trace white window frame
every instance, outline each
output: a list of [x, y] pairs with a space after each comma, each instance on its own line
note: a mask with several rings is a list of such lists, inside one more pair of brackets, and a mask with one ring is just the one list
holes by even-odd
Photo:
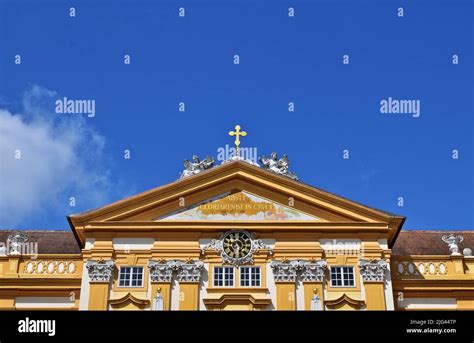
[[[213, 269], [213, 287], [219, 287], [228, 288], [235, 287], [236, 280], [235, 273], [235, 268], [230, 266], [214, 266]], [[222, 277], [221, 282], [222, 280], [222, 285], [217, 285], [216, 282], [216, 269], [222, 269]], [[228, 269], [232, 270], [232, 284], [230, 285], [225, 285], [226, 281], [225, 277], [230, 274], [226, 274], [226, 269]]]
[[[332, 288], [356, 288], [356, 275], [354, 266], [348, 266], [340, 265], [338, 266], [331, 266], [330, 269], [330, 284]], [[353, 281], [353, 285], [345, 285], [344, 273], [344, 269], [342, 268], [348, 268], [352, 269]], [[340, 273], [341, 277], [342, 285], [337, 285], [332, 282], [337, 280], [332, 278], [333, 273], [333, 269], [337, 269], [335, 268], [340, 268]]]
[[[262, 278], [261, 267], [259, 266], [242, 266], [238, 269], [240, 269], [239, 280], [240, 287], [261, 287], [262, 285]], [[248, 282], [249, 280], [249, 285], [244, 285], [242, 276], [244, 269], [248, 269], [248, 273], [249, 277]], [[252, 285], [252, 276], [254, 275], [258, 275], [258, 285]], [[252, 272], [252, 268], [254, 268], [258, 270], [258, 274], [253, 274]]]
[[[143, 266], [120, 266], [119, 270], [118, 283], [118, 287], [121, 288], [142, 288], [144, 285], [144, 274], [145, 274]], [[141, 270], [141, 284], [139, 285], [132, 285], [133, 275], [134, 268], [140, 268]], [[128, 281], [129, 281], [127, 285], [121, 285], [121, 277], [122, 273], [125, 268], [130, 268], [130, 277]]]

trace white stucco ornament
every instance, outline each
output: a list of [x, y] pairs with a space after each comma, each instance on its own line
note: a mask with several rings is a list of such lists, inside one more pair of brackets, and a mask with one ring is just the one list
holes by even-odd
[[230, 264], [239, 267], [240, 265], [253, 263], [253, 255], [261, 249], [268, 249], [270, 254], [273, 254], [269, 247], [264, 244], [262, 240], [256, 238], [254, 233], [250, 233], [246, 231], [236, 231], [232, 230], [222, 234], [220, 238], [216, 240], [212, 240], [210, 244], [206, 245], [202, 250], [202, 254], [205, 254], [206, 250], [210, 249], [220, 253], [223, 264]]
[[362, 276], [364, 282], [383, 282], [385, 279], [385, 273], [388, 267], [388, 263], [384, 260], [370, 260], [372, 261], [364, 260], [360, 260], [359, 263], [360, 272]]
[[465, 238], [461, 235], [457, 235], [452, 233], [452, 234], [442, 236], [442, 238], [443, 242], [447, 243], [449, 249], [451, 253], [451, 255], [461, 255], [458, 244], [462, 242]]

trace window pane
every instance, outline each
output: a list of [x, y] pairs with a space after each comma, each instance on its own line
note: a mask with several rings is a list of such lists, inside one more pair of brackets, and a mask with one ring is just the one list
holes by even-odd
[[260, 285], [260, 267], [252, 267], [251, 271], [252, 271], [251, 277], [252, 283], [251, 281], [252, 286], [259, 287]]
[[223, 286], [223, 268], [221, 267], [214, 267], [214, 286], [219, 287], [219, 286]]
[[234, 277], [233, 268], [231, 267], [225, 267], [224, 270], [224, 286], [233, 286], [234, 284]]
[[241, 278], [240, 280], [241, 286], [249, 286], [250, 284], [250, 268], [248, 267], [241, 267], [240, 269], [241, 271], [241, 275], [240, 273]]
[[130, 269], [132, 268], [127, 267], [123, 267], [121, 268], [120, 269], [119, 282], [119, 286], [124, 287], [125, 287], [129, 286], [130, 276]]
[[134, 267], [133, 270], [132, 286], [134, 286], [141, 287], [142, 285], [143, 272], [143, 268], [141, 267]]
[[120, 268], [119, 279], [119, 286], [122, 287], [142, 287], [143, 285], [143, 267], [122, 267]]
[[331, 282], [331, 286], [339, 287], [344, 285], [343, 280], [343, 268], [341, 267], [331, 267], [330, 274]]

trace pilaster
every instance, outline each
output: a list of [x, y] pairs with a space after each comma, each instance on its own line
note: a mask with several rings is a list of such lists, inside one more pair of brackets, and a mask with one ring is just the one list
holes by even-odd
[[381, 259], [379, 260], [361, 260], [359, 264], [360, 272], [364, 282], [366, 301], [367, 310], [385, 310], [386, 308], [384, 287], [385, 275], [388, 265], [386, 261]]
[[18, 267], [19, 269], [20, 256], [18, 255], [11, 255], [7, 258], [9, 258], [8, 264], [8, 268], [5, 274], [4, 273], [5, 277], [12, 278], [17, 278], [19, 275], [18, 271], [19, 273]]
[[149, 261], [148, 268], [149, 266], [151, 285], [151, 298], [150, 300], [153, 305], [153, 300], [157, 293], [161, 294], [163, 301], [163, 310], [170, 310], [171, 296], [171, 285], [173, 269], [174, 265], [165, 261], [161, 263], [154, 261]]
[[299, 260], [294, 260], [292, 261], [272, 261], [271, 265], [270, 265], [273, 271], [276, 288], [277, 304], [276, 303], [277, 310], [296, 310], [296, 283], [297, 273], [299, 266]]
[[277, 310], [296, 310], [296, 286], [295, 282], [276, 282]]
[[320, 260], [322, 261], [312, 261], [307, 263], [303, 263], [302, 268], [301, 278], [303, 283], [305, 304], [304, 303], [305, 310], [317, 310], [311, 305], [315, 297], [319, 298], [319, 306], [318, 310], [324, 310], [324, 285], [326, 265], [326, 261]]
[[108, 308], [109, 288], [110, 282], [113, 278], [114, 264], [113, 260], [88, 260], [86, 266], [89, 276], [90, 282], [89, 301], [88, 310], [107, 310]]
[[204, 265], [202, 261], [195, 261], [190, 260], [183, 263], [179, 263], [177, 270], [177, 277], [179, 284], [180, 289], [179, 300], [179, 310], [199, 310], [199, 282]]

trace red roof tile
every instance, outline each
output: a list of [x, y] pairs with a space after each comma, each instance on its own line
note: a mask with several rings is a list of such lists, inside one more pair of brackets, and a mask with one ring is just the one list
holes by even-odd
[[68, 231], [40, 230], [0, 230], [0, 242], [6, 243], [8, 237], [11, 233], [20, 231], [28, 236], [28, 242], [38, 242], [38, 254], [78, 254], [82, 252], [79, 245], [72, 232]]
[[459, 244], [461, 254], [464, 248], [470, 248], [474, 250], [474, 231], [463, 231], [415, 230], [402, 230], [399, 235], [392, 249], [392, 253], [395, 255], [449, 255], [450, 252], [446, 243], [441, 240], [442, 236], [451, 233], [456, 233], [463, 236], [464, 238], [463, 242]]

